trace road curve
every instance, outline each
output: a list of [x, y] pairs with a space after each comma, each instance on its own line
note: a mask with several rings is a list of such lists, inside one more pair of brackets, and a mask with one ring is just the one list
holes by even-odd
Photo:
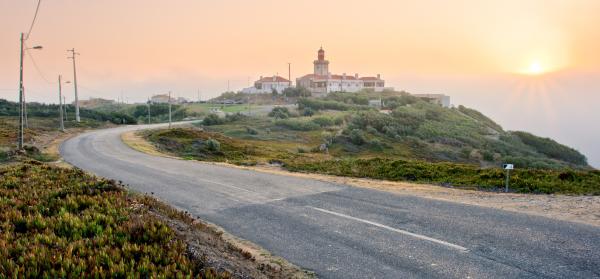
[[89, 132], [70, 139], [61, 145], [60, 152], [66, 161], [78, 167], [104, 177], [122, 181], [135, 191], [150, 193], [178, 208], [218, 225], [237, 236], [252, 241], [302, 267], [314, 271], [320, 278], [600, 278], [600, 228], [591, 226], [493, 209], [339, 185], [308, 179], [257, 172], [204, 163], [153, 156], [133, 150], [121, 141], [120, 134], [127, 131], [162, 126], [158, 125], [121, 127]]

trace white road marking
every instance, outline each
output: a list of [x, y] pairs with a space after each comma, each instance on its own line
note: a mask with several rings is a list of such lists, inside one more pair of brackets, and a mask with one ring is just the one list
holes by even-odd
[[364, 223], [385, 229], [402, 234], [414, 237], [420, 239], [429, 241], [450, 247], [459, 250], [463, 252], [468, 252], [468, 249], [459, 245], [454, 244], [426, 236], [387, 226], [382, 224], [367, 220], [354, 217], [320, 208], [314, 207], [309, 206], [309, 208], [322, 212], [348, 219]]

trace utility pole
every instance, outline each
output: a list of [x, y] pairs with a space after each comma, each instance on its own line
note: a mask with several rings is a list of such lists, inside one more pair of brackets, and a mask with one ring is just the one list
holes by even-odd
[[171, 123], [172, 119], [171, 114], [171, 92], [170, 90], [168, 96], [168, 101], [169, 117], [169, 130], [171, 127]]
[[150, 99], [149, 97], [147, 102], [148, 116], [148, 124], [152, 123], [151, 122], [150, 106]]
[[24, 123], [24, 127], [27, 128], [28, 128], [28, 116], [27, 112], [26, 95], [26, 91], [24, 87], [23, 90], [23, 105]]
[[62, 87], [61, 76], [60, 74], [58, 77], [58, 84], [59, 102], [60, 120], [60, 130], [64, 132], [65, 130], [64, 126], [63, 113], [63, 108], [61, 88]]
[[288, 71], [289, 87], [293, 86], [292, 85], [291, 74], [291, 64], [292, 63], [288, 62]]
[[64, 117], [65, 121], [68, 121], [67, 109], [66, 98], [65, 96], [61, 97], [63, 98], [64, 110], [65, 115]]
[[20, 110], [19, 119], [19, 128], [18, 145], [18, 149], [21, 150], [23, 149], [23, 141], [24, 137], [23, 128], [24, 130], [23, 121], [23, 107], [24, 109], [23, 102], [23, 51], [24, 35], [25, 34], [21, 33], [20, 38], [20, 71], [19, 94], [19, 103], [20, 107], [19, 112]]
[[197, 90], [198, 98], [198, 103], [202, 102], [201, 101], [201, 98], [200, 89]]
[[80, 122], [79, 104], [78, 99], [77, 81], [76, 72], [76, 55], [80, 54], [76, 52], [74, 48], [71, 49], [66, 51], [73, 53], [72, 54], [72, 56], [68, 58], [72, 59], [73, 63], [73, 80], [74, 84], [75, 102], [75, 112], [76, 116], [75, 117], [77, 122]]
[[228, 80], [227, 83], [227, 92], [231, 91], [230, 90], [230, 80]]

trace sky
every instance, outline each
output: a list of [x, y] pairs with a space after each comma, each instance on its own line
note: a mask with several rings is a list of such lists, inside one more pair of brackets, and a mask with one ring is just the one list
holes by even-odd
[[[36, 21], [26, 45], [43, 45], [43, 50], [30, 50], [25, 59], [25, 85], [29, 101], [57, 102], [57, 78], [60, 73], [66, 81], [72, 79], [72, 63], [67, 58], [67, 49], [74, 48], [82, 55], [77, 56], [77, 70], [80, 98], [99, 97], [111, 99], [123, 98], [128, 102], [140, 102], [155, 94], [170, 91], [176, 96], [209, 99], [228, 89], [239, 90], [260, 77], [277, 74], [287, 77], [290, 62], [292, 79], [312, 72], [312, 62], [320, 45], [324, 48], [332, 72], [373, 76], [380, 73], [388, 86], [414, 93], [439, 93], [450, 95], [452, 104], [472, 107], [491, 117], [507, 130], [525, 130], [572, 146], [586, 155], [593, 166], [600, 167], [600, 84], [600, 1], [592, 0], [517, 0], [490, 1], [474, 0], [434, 1], [373, 0], [368, 2], [351, 0], [302, 0], [297, 1], [253, 0], [175, 0], [171, 1], [149, 0], [88, 0], [42, 0]], [[0, 98], [16, 100], [18, 84], [19, 34], [29, 30], [38, 0], [0, 0]], [[68, 86], [63, 90], [72, 101], [73, 89]]]

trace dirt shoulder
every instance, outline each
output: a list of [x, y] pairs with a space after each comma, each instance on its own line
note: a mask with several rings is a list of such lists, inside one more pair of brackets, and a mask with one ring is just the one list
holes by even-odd
[[[480, 206], [546, 217], [554, 219], [577, 222], [596, 226], [600, 226], [600, 196], [538, 195], [534, 194], [500, 193], [456, 189], [432, 185], [358, 178], [342, 177], [327, 175], [290, 172], [277, 167], [265, 166], [256, 166], [250, 167], [221, 163], [203, 162], [231, 167], [284, 175], [315, 179], [323, 181], [379, 190], [400, 194]], [[122, 134], [123, 141], [136, 150], [154, 155], [177, 158], [159, 151], [153, 145], [133, 132]]]

